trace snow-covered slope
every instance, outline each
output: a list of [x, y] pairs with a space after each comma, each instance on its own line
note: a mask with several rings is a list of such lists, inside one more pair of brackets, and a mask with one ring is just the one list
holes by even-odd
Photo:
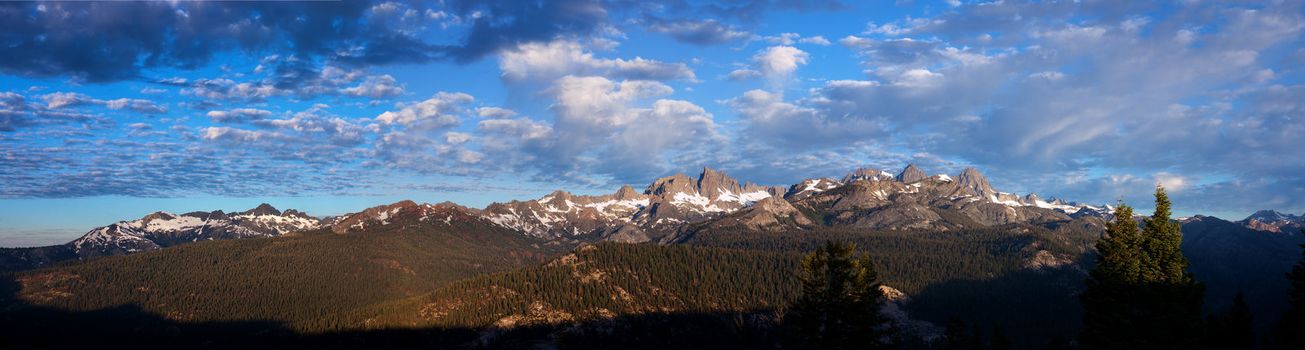
[[124, 221], [93, 229], [81, 237], [69, 243], [77, 254], [82, 257], [124, 254], [152, 250], [183, 243], [195, 241], [277, 236], [292, 232], [319, 228], [322, 224], [321, 220], [294, 210], [280, 211], [267, 204], [262, 204], [256, 208], [246, 211], [227, 214], [221, 211], [188, 213], [179, 215], [161, 211], [150, 214], [138, 220]]
[[1237, 222], [1245, 227], [1260, 231], [1275, 232], [1290, 234], [1299, 234], [1301, 229], [1305, 228], [1305, 214], [1297, 215], [1283, 213], [1273, 210], [1260, 210], [1242, 220]]
[[645, 241], [666, 231], [672, 231], [686, 223], [696, 222], [733, 212], [782, 193], [780, 188], [741, 183], [720, 172], [705, 168], [696, 179], [680, 174], [657, 179], [641, 193], [626, 185], [613, 194], [594, 196], [575, 195], [562, 191], [556, 191], [539, 199], [492, 204], [482, 212], [483, 216], [502, 226], [540, 238], [589, 239], [611, 237], [618, 240]]

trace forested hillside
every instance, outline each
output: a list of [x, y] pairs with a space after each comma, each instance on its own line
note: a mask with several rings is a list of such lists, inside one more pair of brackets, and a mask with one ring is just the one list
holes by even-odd
[[[1023, 344], [1040, 344], [1056, 336], [1070, 336], [1078, 321], [1077, 300], [1072, 297], [1084, 274], [1078, 258], [1093, 237], [1085, 231], [1023, 226], [954, 232], [893, 232], [834, 230], [794, 233], [718, 232], [694, 236], [680, 245], [625, 244], [605, 243], [585, 247], [545, 265], [459, 281], [426, 295], [377, 305], [328, 318], [345, 320], [362, 329], [398, 327], [437, 328], [460, 327], [499, 329], [548, 326], [564, 332], [593, 332], [585, 321], [621, 318], [626, 326], [630, 315], [642, 315], [638, 322], [651, 322], [675, 315], [715, 315], [695, 318], [707, 328], [728, 322], [720, 316], [750, 320], [731, 332], [757, 333], [777, 326], [787, 305], [798, 295], [798, 258], [828, 240], [854, 242], [875, 259], [884, 285], [903, 291], [909, 299], [903, 300], [911, 316], [941, 324], [955, 316], [987, 328], [998, 324], [1019, 335]], [[681, 325], [682, 333], [696, 327]], [[696, 333], [678, 334], [690, 338]]]
[[646, 244], [601, 243], [579, 248], [574, 252], [544, 265], [464, 280], [450, 284], [427, 295], [389, 303], [353, 312], [348, 318], [365, 328], [406, 327], [471, 327], [551, 324], [629, 314], [771, 310], [785, 305], [796, 295], [798, 282], [794, 277], [798, 266], [793, 254], [684, 246], [662, 246]]
[[[403, 343], [466, 344], [471, 341], [511, 348], [542, 344], [580, 346], [738, 346], [770, 344], [784, 337], [784, 314], [799, 292], [798, 259], [828, 241], [851, 242], [872, 257], [882, 283], [905, 294], [893, 298], [902, 335], [918, 345], [943, 334], [943, 326], [958, 320], [981, 333], [1000, 328], [1018, 346], [1042, 347], [1056, 339], [1073, 339], [1083, 317], [1078, 299], [1102, 221], [1093, 217], [1042, 225], [1015, 224], [950, 231], [888, 231], [822, 227], [798, 231], [766, 232], [718, 225], [685, 232], [675, 245], [605, 243], [574, 247], [540, 240], [473, 221], [433, 222], [415, 221], [340, 234], [324, 229], [286, 237], [204, 242], [133, 255], [102, 258], [7, 275], [4, 324], [39, 329], [66, 324], [108, 324], [140, 334], [189, 339], [269, 337], [330, 342], [343, 337], [371, 344], [398, 339]], [[1192, 258], [1192, 269], [1217, 295], [1249, 285], [1271, 288], [1269, 292], [1252, 293], [1266, 298], [1283, 284], [1272, 279], [1290, 261], [1278, 261], [1284, 242], [1260, 242], [1254, 232], [1227, 234], [1217, 224], [1206, 229], [1193, 225], [1184, 248]], [[1263, 263], [1228, 257], [1265, 252], [1266, 244], [1274, 249]], [[1258, 311], [1271, 302], [1251, 300]]]
[[440, 224], [394, 225], [360, 233], [336, 234], [321, 230], [290, 237], [205, 242], [134, 255], [109, 257], [11, 275], [20, 288], [16, 302], [76, 311], [104, 309], [122, 305], [133, 305], [173, 321], [240, 321], [261, 320], [283, 322], [302, 330], [331, 330], [334, 324], [321, 322], [320, 315], [424, 293], [461, 278], [538, 264], [569, 250], [569, 246], [547, 243], [494, 227], [467, 224], [448, 226]]

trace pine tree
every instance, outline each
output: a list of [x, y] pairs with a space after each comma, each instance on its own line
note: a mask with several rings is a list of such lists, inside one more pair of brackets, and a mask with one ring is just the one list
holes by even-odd
[[1107, 234], [1097, 245], [1099, 255], [1097, 264], [1087, 279], [1087, 288], [1081, 297], [1085, 310], [1083, 332], [1080, 339], [1084, 348], [1093, 349], [1145, 348], [1154, 349], [1177, 348], [1191, 348], [1199, 346], [1203, 324], [1200, 309], [1204, 293], [1204, 286], [1197, 282], [1187, 270], [1188, 262], [1181, 250], [1182, 235], [1180, 224], [1170, 219], [1171, 204], [1163, 187], [1157, 187], [1155, 194], [1156, 209], [1153, 215], [1145, 220], [1140, 234], [1132, 217], [1132, 208], [1122, 204], [1116, 209], [1115, 219], [1107, 229]]
[[1163, 187], [1157, 186], [1155, 194], [1155, 213], [1150, 217], [1145, 219], [1142, 234], [1142, 252], [1144, 256], [1142, 263], [1142, 279], [1148, 282], [1182, 284], [1191, 284], [1195, 281], [1187, 271], [1188, 262], [1181, 250], [1181, 224], [1171, 219], [1171, 204]]
[[1133, 208], [1120, 202], [1115, 209], [1113, 221], [1107, 225], [1106, 233], [1096, 244], [1098, 254], [1095, 268], [1090, 272], [1086, 282], [1086, 290], [1081, 296], [1085, 313], [1081, 341], [1084, 347], [1104, 349], [1121, 348], [1137, 337], [1133, 323], [1140, 315], [1128, 305], [1129, 300], [1129, 289], [1140, 284], [1141, 259], [1140, 246], [1142, 242], [1137, 223], [1133, 220]]
[[1181, 224], [1171, 219], [1171, 203], [1163, 187], [1157, 186], [1155, 193], [1155, 213], [1146, 219], [1142, 232], [1142, 278], [1145, 285], [1140, 294], [1148, 313], [1141, 328], [1150, 348], [1181, 348], [1188, 349], [1200, 346], [1204, 327], [1201, 309], [1205, 291], [1204, 285], [1198, 282], [1188, 270], [1188, 262], [1181, 249], [1182, 239]]
[[815, 349], [858, 349], [887, 347], [888, 320], [879, 312], [884, 299], [879, 287], [877, 272], [868, 255], [862, 254], [858, 257], [855, 253], [856, 244], [827, 242], [824, 247], [804, 257], [801, 264], [804, 274], [801, 278], [802, 294], [795, 303], [790, 317], [804, 347]]
[[1255, 349], [1255, 336], [1252, 323], [1253, 321], [1250, 309], [1243, 294], [1239, 292], [1235, 297], [1233, 303], [1228, 310], [1219, 314], [1211, 315], [1207, 323], [1208, 347], [1212, 349]]
[[[1280, 349], [1300, 349], [1305, 348], [1305, 249], [1303, 249], [1301, 259], [1286, 276], [1289, 280], [1288, 303], [1288, 309], [1279, 322], [1275, 331], [1274, 347]], [[1301, 234], [1305, 234], [1304, 229]], [[1305, 244], [1300, 247], [1305, 248]]]

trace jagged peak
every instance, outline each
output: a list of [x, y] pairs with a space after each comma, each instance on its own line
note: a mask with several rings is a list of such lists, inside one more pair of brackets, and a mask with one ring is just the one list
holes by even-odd
[[572, 194], [564, 190], [558, 189], [540, 198], [539, 202], [543, 203], [546, 202], [557, 202], [569, 200], [573, 198]]
[[849, 183], [858, 180], [878, 181], [891, 180], [897, 178], [886, 172], [876, 168], [862, 167], [863, 168], [858, 168], [843, 177], [842, 182]]
[[697, 182], [697, 189], [699, 193], [710, 198], [716, 198], [725, 191], [736, 193], [742, 191], [738, 181], [730, 177], [724, 173], [704, 166]]
[[304, 212], [299, 211], [294, 209], [287, 209], [282, 212], [282, 216], [293, 217], [299, 217], [304, 218], [313, 219], [313, 217]]
[[986, 177], [979, 172], [975, 167], [966, 167], [957, 177], [956, 182], [959, 188], [974, 195], [982, 197], [988, 197], [997, 194], [988, 181]]
[[673, 175], [660, 178], [651, 183], [644, 191], [645, 194], [654, 195], [661, 195], [669, 193], [678, 193], [683, 192], [692, 193], [696, 193], [696, 181], [681, 172]]
[[926, 173], [919, 168], [914, 163], [910, 163], [896, 176], [896, 180], [905, 183], [914, 183], [925, 179], [928, 177]]

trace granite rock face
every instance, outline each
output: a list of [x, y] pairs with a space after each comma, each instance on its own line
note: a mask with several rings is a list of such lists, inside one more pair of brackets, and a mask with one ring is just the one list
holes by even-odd
[[920, 181], [928, 177], [925, 173], [913, 164], [910, 164], [900, 172], [896, 177], [897, 181], [905, 183], [912, 183]]

